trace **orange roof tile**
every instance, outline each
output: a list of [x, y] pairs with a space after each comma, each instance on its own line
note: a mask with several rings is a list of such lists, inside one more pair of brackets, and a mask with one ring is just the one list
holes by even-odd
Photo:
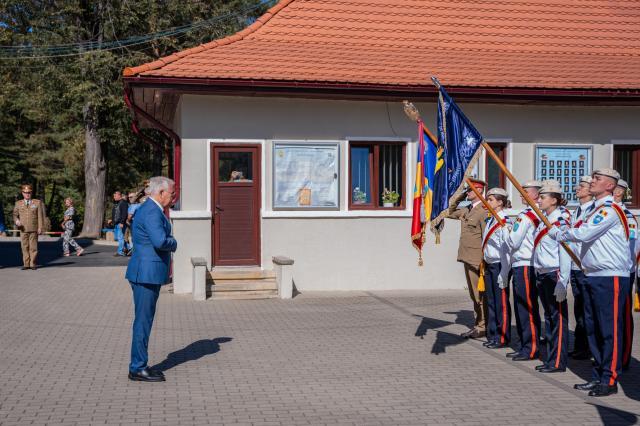
[[345, 83], [369, 85], [430, 86], [430, 75], [437, 75], [444, 85], [461, 87], [591, 89], [640, 89], [640, 1], [634, 0], [282, 0], [248, 28], [230, 37], [208, 43], [137, 67], [125, 69], [125, 76], [266, 81]]

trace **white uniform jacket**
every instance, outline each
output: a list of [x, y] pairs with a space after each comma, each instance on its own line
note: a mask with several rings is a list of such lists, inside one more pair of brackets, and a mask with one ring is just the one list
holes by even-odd
[[623, 211], [617, 211], [614, 205], [612, 196], [607, 196], [595, 202], [588, 212], [584, 223], [578, 228], [572, 228], [550, 235], [558, 241], [582, 242], [580, 256], [586, 276], [629, 276], [629, 272], [633, 264], [630, 254], [627, 233], [626, 218]]
[[[571, 267], [571, 258], [564, 248], [556, 241], [551, 238], [548, 234], [548, 229], [544, 223], [541, 223], [536, 230], [534, 239], [533, 262], [534, 267], [537, 273], [558, 273], [558, 281], [566, 288], [569, 283]], [[552, 225], [563, 231], [570, 228], [571, 218], [570, 212], [565, 207], [558, 207], [546, 217]]]
[[527, 207], [519, 214], [511, 229], [504, 227], [503, 232], [507, 248], [509, 249], [512, 267], [525, 266], [531, 266], [532, 262], [534, 235], [536, 229], [540, 223], [540, 220], [531, 208]]
[[483, 235], [482, 244], [484, 261], [488, 264], [500, 262], [501, 266], [501, 273], [502, 279], [506, 282], [508, 275], [510, 262], [509, 251], [506, 245], [503, 232], [501, 228], [508, 227], [508, 219], [502, 210], [497, 214], [503, 221], [502, 227], [492, 216], [487, 218], [487, 223]]
[[[572, 219], [571, 228], [579, 228], [584, 222], [592, 205], [594, 204], [594, 200], [592, 200], [580, 205], [573, 214]], [[573, 242], [568, 244], [573, 252], [578, 256], [580, 256], [581, 250], [581, 242]], [[572, 261], [572, 270], [578, 271], [581, 269]]]
[[633, 273], [636, 268], [637, 260], [638, 247], [637, 241], [638, 223], [635, 217], [626, 207], [623, 203], [615, 203], [621, 207], [625, 214], [627, 221], [627, 226], [629, 238], [629, 249], [633, 264], [629, 273]]

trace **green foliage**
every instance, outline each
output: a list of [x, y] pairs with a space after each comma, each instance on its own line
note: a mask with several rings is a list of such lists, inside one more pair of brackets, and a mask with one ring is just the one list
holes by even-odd
[[[131, 116], [123, 101], [122, 70], [239, 31], [265, 11], [267, 4], [246, 15], [237, 15], [239, 11], [261, 4], [260, 0], [180, 0], [152, 1], [148, 0], [48, 1], [0, 0], [0, 46], [68, 46], [55, 51], [69, 56], [52, 56], [50, 48], [45, 56], [38, 50], [0, 54], [0, 199], [8, 219], [12, 207], [18, 196], [20, 183], [32, 183], [37, 197], [44, 200], [55, 231], [62, 219], [64, 197], [70, 196], [76, 200], [77, 219], [82, 219], [84, 195], [84, 137], [83, 108], [89, 104], [95, 108], [100, 136], [107, 161], [107, 177], [106, 192], [133, 189], [152, 174], [153, 150], [131, 132]], [[91, 41], [99, 45], [205, 21], [213, 17], [230, 14], [229, 18], [175, 36], [156, 39], [149, 42], [125, 48], [84, 52], [80, 43]], [[153, 138], [164, 144], [169, 142], [158, 132], [144, 130]], [[169, 159], [163, 157], [165, 174]], [[26, 55], [39, 58], [20, 58]]]

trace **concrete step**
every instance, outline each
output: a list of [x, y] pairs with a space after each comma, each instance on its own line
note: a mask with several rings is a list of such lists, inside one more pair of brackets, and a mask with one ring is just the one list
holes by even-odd
[[277, 290], [277, 284], [275, 279], [264, 279], [262, 280], [253, 280], [249, 281], [239, 280], [217, 280], [215, 281], [211, 280], [207, 282], [211, 286], [212, 292], [232, 292], [245, 291], [268, 290]]
[[265, 290], [261, 291], [242, 291], [238, 292], [234, 291], [216, 292], [212, 292], [210, 300], [248, 300], [265, 299], [278, 298], [277, 291], [271, 290]]
[[215, 281], [224, 280], [237, 280], [244, 281], [253, 280], [270, 279], [275, 278], [275, 271], [271, 270], [268, 271], [257, 268], [232, 268], [230, 267], [224, 268], [217, 267], [209, 272], [208, 278]]

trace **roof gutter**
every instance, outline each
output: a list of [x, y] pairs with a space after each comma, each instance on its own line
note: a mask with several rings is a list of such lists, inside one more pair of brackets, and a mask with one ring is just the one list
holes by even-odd
[[[171, 129], [167, 127], [133, 102], [131, 86], [124, 81], [124, 99], [127, 106], [132, 112], [133, 116], [132, 129], [136, 135], [140, 136], [145, 142], [153, 146], [157, 150], [162, 149], [155, 141], [141, 133], [139, 129], [137, 117], [140, 116], [149, 122], [152, 127], [160, 131], [172, 140], [174, 144], [173, 167], [173, 174], [172, 178], [175, 183], [175, 197], [172, 203], [176, 204], [179, 202], [181, 193], [181, 138]], [[169, 150], [165, 148], [165, 154], [169, 159]]]
[[[219, 79], [141, 76], [134, 77], [124, 77], [126, 84], [172, 89], [188, 92], [222, 93], [226, 92], [260, 94], [280, 93], [285, 94], [337, 95], [359, 97], [413, 98], [433, 98], [438, 91], [433, 85], [392, 85], [356, 83], [268, 80], [238, 79]], [[574, 99], [628, 103], [632, 102], [640, 102], [640, 89], [576, 89], [484, 87], [447, 86], [447, 91], [452, 94], [480, 100], [512, 100], [516, 101], [555, 100], [569, 100]]]

